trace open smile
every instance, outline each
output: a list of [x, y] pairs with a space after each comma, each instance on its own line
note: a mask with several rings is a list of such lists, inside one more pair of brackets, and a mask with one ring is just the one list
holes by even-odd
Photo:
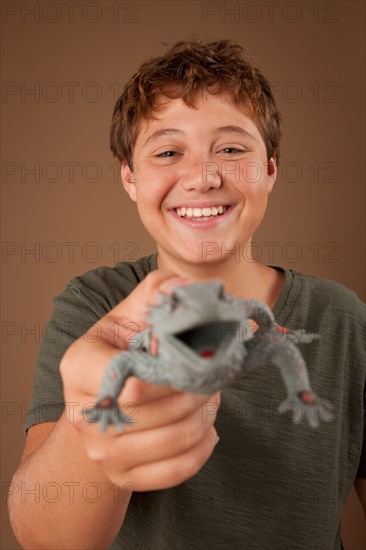
[[217, 205], [213, 206], [200, 208], [196, 207], [181, 207], [172, 209], [171, 213], [182, 222], [195, 226], [204, 224], [205, 226], [215, 224], [225, 218], [232, 209], [232, 205]]
[[176, 209], [178, 216], [198, 219], [204, 221], [208, 219], [213, 216], [218, 216], [223, 215], [226, 211], [227, 207], [223, 205], [201, 208], [193, 207], [195, 208], [187, 207], [189, 208], [184, 207]]

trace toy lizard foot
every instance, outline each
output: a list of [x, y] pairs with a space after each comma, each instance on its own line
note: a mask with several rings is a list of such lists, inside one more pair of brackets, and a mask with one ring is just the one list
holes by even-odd
[[113, 425], [118, 431], [123, 432], [123, 424], [128, 423], [135, 423], [134, 419], [128, 416], [123, 414], [118, 405], [118, 402], [114, 399], [107, 397], [96, 403], [95, 407], [88, 410], [86, 421], [91, 423], [100, 422], [100, 431], [106, 431], [108, 425]]
[[310, 391], [303, 391], [290, 396], [279, 405], [279, 412], [282, 414], [290, 413], [290, 414], [294, 423], [300, 423], [304, 416], [311, 427], [315, 428], [318, 427], [320, 422], [330, 422], [334, 421], [335, 417], [332, 411], [333, 407], [328, 401], [318, 398], [315, 394]]

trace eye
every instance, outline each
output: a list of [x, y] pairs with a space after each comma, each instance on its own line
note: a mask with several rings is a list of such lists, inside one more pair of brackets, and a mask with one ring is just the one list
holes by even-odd
[[219, 152], [221, 152], [229, 154], [238, 154], [243, 153], [246, 151], [243, 149], [239, 149], [235, 147], [226, 147]]
[[169, 151], [165, 151], [156, 155], [154, 155], [158, 158], [166, 158], [176, 156], [178, 153], [174, 151], [168, 150]]

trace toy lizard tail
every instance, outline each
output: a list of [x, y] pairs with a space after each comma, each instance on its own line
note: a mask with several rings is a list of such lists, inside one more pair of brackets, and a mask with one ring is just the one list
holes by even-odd
[[254, 320], [260, 328], [275, 331], [282, 335], [288, 342], [295, 343], [309, 343], [320, 337], [318, 334], [308, 333], [303, 329], [296, 330], [292, 330], [277, 324], [270, 308], [265, 304], [257, 300], [254, 299], [245, 301], [246, 314], [248, 318]]

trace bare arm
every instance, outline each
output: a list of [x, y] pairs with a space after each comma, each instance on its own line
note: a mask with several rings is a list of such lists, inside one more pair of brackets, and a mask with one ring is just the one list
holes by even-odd
[[112, 543], [122, 524], [129, 501], [130, 493], [118, 488], [109, 480], [98, 465], [87, 457], [79, 436], [64, 414], [57, 423], [44, 423], [30, 428], [21, 464], [13, 477], [13, 483], [16, 488], [9, 497], [9, 510], [13, 529], [22, 547], [26, 549], [40, 549], [45, 548], [74, 549], [105, 548]]
[[134, 378], [129, 378], [118, 400], [121, 410], [126, 403], [135, 403], [137, 423], [126, 426], [125, 432], [121, 434], [112, 429], [103, 434], [95, 423], [86, 423], [81, 414], [87, 404], [95, 402], [107, 364], [122, 349], [128, 346], [120, 333], [121, 341], [116, 342], [115, 333], [110, 327], [122, 319], [130, 319], [143, 329], [147, 300], [154, 296], [160, 284], [168, 276], [153, 272], [120, 304], [97, 323], [104, 337], [92, 344], [82, 337], [70, 346], [63, 357], [60, 368], [64, 389], [65, 403], [78, 403], [74, 410], [69, 406], [56, 424], [44, 423], [30, 428], [22, 461], [13, 478], [13, 484], [22, 490], [13, 491], [9, 499], [9, 508], [13, 530], [24, 549], [36, 549], [84, 550], [106, 548], [112, 543], [123, 523], [131, 491], [145, 491], [161, 489], [177, 485], [196, 474], [210, 456], [216, 443], [217, 435], [213, 425], [215, 414], [206, 421], [202, 421], [202, 405], [208, 401], [219, 401], [219, 394], [201, 396], [178, 392], [166, 386], [154, 386]]

